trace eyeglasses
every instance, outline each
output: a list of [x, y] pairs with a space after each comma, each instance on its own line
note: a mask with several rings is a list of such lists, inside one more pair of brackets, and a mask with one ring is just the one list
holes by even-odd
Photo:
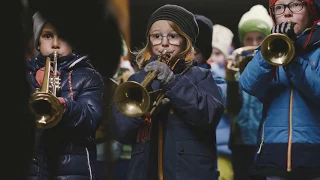
[[174, 45], [180, 45], [180, 36], [177, 34], [170, 34], [166, 35], [158, 34], [150, 34], [149, 37], [150, 35], [150, 40], [153, 45], [158, 45], [162, 43], [163, 36], [164, 37], [166, 37], [168, 41], [169, 44]]
[[300, 12], [303, 8], [305, 3], [307, 2], [304, 1], [294, 1], [296, 2], [292, 2], [287, 4], [278, 4], [270, 7], [271, 10], [274, 15], [279, 15], [284, 13], [286, 9], [286, 8], [290, 8], [289, 9], [292, 13], [296, 12]]

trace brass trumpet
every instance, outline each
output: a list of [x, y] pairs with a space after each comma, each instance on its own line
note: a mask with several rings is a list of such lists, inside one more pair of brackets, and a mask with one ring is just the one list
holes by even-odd
[[270, 64], [277, 66], [283, 66], [289, 63], [293, 59], [295, 52], [295, 48], [293, 43], [291, 39], [287, 36], [283, 34], [279, 33], [275, 33], [267, 36], [264, 40], [261, 45], [261, 54], [266, 61]]
[[[293, 43], [291, 39], [287, 36], [283, 34], [279, 33], [275, 33], [267, 36], [264, 40], [261, 45], [261, 53], [263, 57], [269, 64], [277, 66], [283, 66], [288, 64], [293, 59], [295, 52], [295, 48]], [[287, 23], [292, 24], [291, 20], [290, 19]]]
[[[60, 79], [57, 74], [57, 63], [58, 53], [54, 51], [53, 55], [54, 57], [52, 62], [49, 56], [46, 60], [45, 69], [43, 81], [43, 84], [40, 90], [36, 90], [31, 96], [30, 104], [31, 110], [35, 116], [37, 125], [37, 128], [42, 129], [52, 128], [61, 120], [63, 112], [63, 108], [56, 96], [56, 92], [60, 87]], [[54, 76], [50, 77], [51, 63], [54, 63], [52, 67], [53, 69], [53, 75]]]
[[245, 68], [249, 62], [250, 62], [253, 57], [255, 53], [255, 51], [258, 46], [245, 46], [247, 47], [242, 47], [235, 50], [233, 52], [231, 56], [233, 60], [228, 62], [227, 67], [228, 69], [233, 71], [242, 73]]
[[[147, 112], [150, 108], [150, 98], [149, 93], [147, 89], [147, 87], [157, 76], [157, 72], [152, 71], [154, 72], [149, 72], [145, 78], [140, 84], [136, 82], [132, 81], [127, 81], [119, 85], [116, 89], [114, 93], [114, 103], [115, 105], [121, 113], [127, 116], [132, 117], [137, 117], [141, 116]], [[156, 107], [161, 102], [164, 97], [164, 93], [160, 93], [157, 98], [154, 107]], [[161, 56], [159, 56], [157, 60], [162, 62], [167, 60], [170, 56], [169, 54], [165, 54]], [[155, 108], [152, 108], [150, 112], [151, 115]]]

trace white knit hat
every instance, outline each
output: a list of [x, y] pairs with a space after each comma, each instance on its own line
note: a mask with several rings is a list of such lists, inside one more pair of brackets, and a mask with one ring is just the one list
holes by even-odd
[[212, 43], [212, 47], [215, 48], [219, 49], [226, 57], [229, 55], [230, 46], [231, 46], [234, 35], [231, 30], [226, 27], [219, 24], [217, 24], [213, 25]]
[[239, 34], [239, 38], [240, 42], [242, 42], [245, 34], [248, 32], [252, 32], [255, 31], [260, 32], [266, 35], [266, 36], [270, 34], [270, 31], [273, 25], [273, 22], [266, 8], [262, 5], [258, 4], [259, 5], [254, 5], [251, 9], [242, 16], [238, 25]]

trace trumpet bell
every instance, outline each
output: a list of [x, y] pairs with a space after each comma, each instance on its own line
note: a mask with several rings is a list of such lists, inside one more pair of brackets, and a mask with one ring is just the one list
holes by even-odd
[[293, 59], [295, 52], [295, 48], [290, 38], [283, 34], [279, 33], [275, 33], [270, 35], [265, 38], [261, 45], [261, 53], [263, 57], [269, 64], [277, 66], [282, 66], [286, 65]]
[[258, 46], [247, 46], [245, 47], [241, 47], [233, 51], [232, 55], [231, 56], [232, 61], [229, 61], [227, 65], [227, 69], [228, 69], [235, 72], [240, 72], [240, 75], [251, 60], [253, 57]]
[[120, 84], [116, 89], [114, 93], [115, 94], [114, 99], [114, 103], [117, 108], [121, 112], [125, 115], [131, 117], [137, 117], [141, 116], [149, 110], [150, 102], [150, 97], [148, 92], [145, 87], [138, 83], [133, 81], [127, 81], [127, 82]]
[[42, 92], [35, 92], [37, 93], [33, 93], [31, 99], [30, 104], [31, 110], [35, 116], [35, 117], [37, 121], [37, 128], [42, 129], [46, 129], [54, 127], [61, 120], [63, 113], [63, 108], [59, 101], [55, 96], [50, 93]]

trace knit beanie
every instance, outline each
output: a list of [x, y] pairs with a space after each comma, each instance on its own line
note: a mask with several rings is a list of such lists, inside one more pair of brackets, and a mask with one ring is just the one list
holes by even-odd
[[149, 34], [149, 31], [153, 23], [159, 20], [168, 20], [173, 22], [182, 29], [182, 31], [188, 35], [192, 42], [194, 44], [198, 35], [199, 31], [197, 23], [194, 16], [191, 12], [180, 6], [176, 5], [167, 4], [159, 8], [155, 11], [152, 14], [148, 21], [146, 35], [147, 38]]
[[33, 27], [34, 41], [34, 45], [37, 50], [38, 50], [39, 43], [39, 39], [43, 28], [45, 24], [48, 21], [44, 19], [39, 12], [36, 12], [33, 16]]
[[220, 50], [226, 57], [229, 55], [229, 51], [231, 46], [234, 35], [231, 30], [226, 27], [219, 24], [215, 24], [217, 25], [213, 25], [212, 42], [212, 48], [216, 48]]
[[258, 5], [253, 6], [249, 11], [244, 14], [243, 15], [240, 20], [238, 25], [239, 37], [240, 43], [242, 44], [245, 34], [249, 32], [258, 32], [262, 33], [266, 36], [270, 34], [270, 31], [273, 25], [272, 19], [268, 13], [267, 9], [262, 5], [258, 4]]
[[[319, 20], [320, 16], [320, 1], [318, 0], [304, 0], [307, 4], [308, 8], [311, 13], [311, 15], [314, 19], [315, 20]], [[277, 1], [278, 0], [269, 0], [269, 7], [274, 6]], [[270, 11], [269, 9], [270, 13], [270, 14], [275, 24], [275, 18], [271, 11], [271, 8]]]
[[199, 28], [199, 32], [198, 36], [196, 40], [195, 47], [199, 49], [200, 52], [202, 53], [206, 60], [209, 59], [210, 56], [212, 51], [212, 45], [211, 47], [212, 39], [213, 25], [211, 21], [211, 20], [204, 16], [195, 14], [195, 18]]

